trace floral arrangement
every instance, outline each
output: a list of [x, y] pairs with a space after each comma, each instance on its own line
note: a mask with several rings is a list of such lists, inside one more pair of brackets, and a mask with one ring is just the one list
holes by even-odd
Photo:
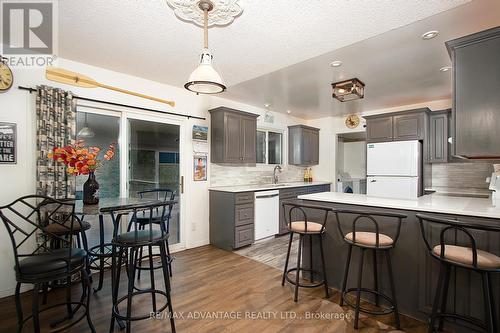
[[[84, 140], [77, 140], [74, 144], [63, 147], [57, 147], [52, 150], [54, 151], [47, 156], [55, 161], [64, 163], [67, 167], [67, 173], [71, 175], [86, 175], [93, 172], [100, 167], [102, 161], [99, 157], [102, 148], [91, 146], [86, 146]], [[103, 157], [104, 160], [109, 161], [115, 156], [115, 143], [110, 144]]]

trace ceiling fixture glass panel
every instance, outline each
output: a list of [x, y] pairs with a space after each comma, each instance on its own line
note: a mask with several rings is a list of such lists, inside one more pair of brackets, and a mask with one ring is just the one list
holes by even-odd
[[332, 97], [342, 102], [350, 101], [364, 98], [364, 90], [365, 84], [357, 78], [346, 80], [340, 82], [332, 83], [333, 93]]

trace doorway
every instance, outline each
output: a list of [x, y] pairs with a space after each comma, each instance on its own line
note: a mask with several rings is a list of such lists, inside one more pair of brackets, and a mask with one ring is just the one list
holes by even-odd
[[337, 192], [361, 194], [366, 194], [366, 132], [358, 132], [342, 133], [337, 135], [336, 175], [337, 181]]
[[[170, 224], [170, 236], [169, 241], [173, 252], [184, 249], [184, 237], [182, 220], [183, 214], [182, 200], [183, 196], [183, 164], [182, 155], [184, 122], [167, 115], [152, 115], [126, 110], [112, 110], [98, 106], [78, 105], [77, 110], [77, 134], [85, 127], [91, 135], [82, 139], [89, 145], [96, 146], [105, 149], [111, 143], [116, 143], [115, 158], [105, 163], [96, 173], [96, 177], [100, 185], [100, 197], [138, 197], [140, 191], [158, 188], [169, 189], [176, 193], [175, 199], [179, 202], [173, 208]], [[77, 176], [77, 198], [86, 179], [84, 176]], [[98, 235], [89, 235], [89, 245], [98, 240]], [[105, 235], [110, 235], [111, 223], [105, 223]]]

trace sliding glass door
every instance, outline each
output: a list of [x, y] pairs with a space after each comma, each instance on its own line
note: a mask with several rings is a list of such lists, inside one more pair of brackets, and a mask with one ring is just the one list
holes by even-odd
[[[169, 189], [175, 193], [178, 200], [180, 193], [180, 126], [166, 123], [161, 123], [135, 119], [128, 119], [129, 135], [129, 150], [128, 195], [131, 197], [137, 197], [140, 191], [155, 189]], [[170, 221], [170, 235], [169, 240], [170, 244], [175, 244], [179, 243], [180, 235], [179, 220], [180, 222], [180, 208], [177, 204], [172, 211], [172, 217]]]
[[[183, 188], [181, 188], [182, 179], [181, 172], [183, 163], [181, 157], [183, 122], [160, 115], [159, 116], [127, 111], [112, 110], [89, 106], [78, 106], [77, 111], [77, 138], [85, 141], [87, 145], [100, 147], [104, 150], [112, 143], [116, 143], [116, 154], [114, 159], [105, 163], [96, 173], [96, 178], [100, 185], [100, 198], [119, 197], [138, 197], [140, 191], [155, 189], [170, 189], [176, 193], [176, 199], [179, 203], [174, 207], [170, 224], [170, 243], [174, 251], [183, 247], [181, 227], [181, 201]], [[77, 197], [81, 197], [82, 184], [88, 179], [84, 176], [78, 176], [77, 181]], [[90, 236], [90, 244], [98, 240], [98, 234]]]

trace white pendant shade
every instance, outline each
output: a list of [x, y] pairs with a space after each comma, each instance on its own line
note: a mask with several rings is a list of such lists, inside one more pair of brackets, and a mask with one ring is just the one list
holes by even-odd
[[187, 83], [185, 84], [185, 88], [196, 93], [201, 94], [215, 94], [220, 93], [226, 90], [226, 87], [222, 78], [218, 72], [213, 68], [212, 63], [213, 56], [208, 49], [204, 49], [202, 52], [199, 65], [191, 74], [189, 78]]

